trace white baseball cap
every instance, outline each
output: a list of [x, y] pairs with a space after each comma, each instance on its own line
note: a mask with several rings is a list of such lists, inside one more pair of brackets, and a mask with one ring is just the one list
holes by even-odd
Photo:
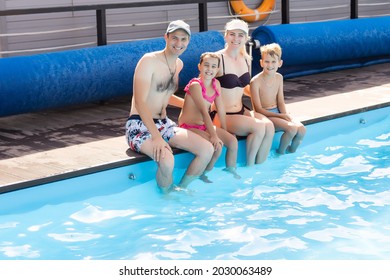
[[188, 24], [181, 20], [177, 20], [170, 22], [166, 31], [166, 35], [167, 34], [171, 33], [179, 29], [181, 29], [185, 31], [190, 37], [191, 35], [190, 26]]
[[241, 30], [245, 32], [248, 36], [249, 30], [248, 24], [244, 21], [239, 19], [233, 19], [226, 24], [225, 29], [226, 31], [233, 30]]

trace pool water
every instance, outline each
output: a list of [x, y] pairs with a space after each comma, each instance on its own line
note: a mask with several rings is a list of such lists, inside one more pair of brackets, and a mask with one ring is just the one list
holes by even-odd
[[[209, 185], [197, 180], [186, 191], [164, 195], [158, 192], [153, 176], [156, 166], [151, 162], [144, 163], [0, 195], [0, 259], [119, 259], [200, 260], [215, 259], [232, 260], [263, 259], [274, 260], [283, 259], [300, 260], [317, 259], [390, 259], [390, 107], [308, 126], [308, 134], [303, 145], [296, 153], [279, 156], [273, 152], [265, 164], [252, 167], [238, 167], [242, 179], [238, 180], [222, 170], [224, 160], [220, 160], [208, 177], [214, 182]], [[180, 178], [190, 157], [187, 153], [176, 156], [183, 165], [175, 170], [176, 181]], [[133, 173], [134, 179], [128, 178]]]

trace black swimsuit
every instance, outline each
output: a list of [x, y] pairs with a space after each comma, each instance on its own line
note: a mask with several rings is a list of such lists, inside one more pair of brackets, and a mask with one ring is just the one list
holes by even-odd
[[223, 71], [223, 75], [215, 78], [220, 82], [222, 88], [232, 89], [233, 88], [238, 87], [243, 88], [250, 83], [249, 65], [246, 59], [245, 60], [246, 63], [248, 67], [248, 72], [246, 72], [239, 77], [235, 74], [230, 73], [226, 74], [225, 71], [224, 59], [222, 53], [221, 55]]
[[252, 110], [247, 106], [244, 103], [240, 111], [236, 112], [226, 112], [226, 115], [244, 115], [245, 111], [245, 109], [250, 110], [248, 111]]
[[[239, 77], [235, 74], [230, 73], [226, 74], [225, 72], [225, 68], [223, 54], [221, 54], [223, 72], [222, 76], [216, 78], [220, 83], [222, 88], [232, 89], [233, 88], [238, 87], [243, 88], [250, 83], [249, 65], [246, 59], [245, 60], [246, 63], [248, 67], [248, 72], [246, 72]], [[245, 108], [249, 110], [251, 109], [249, 108], [243, 104], [243, 105], [240, 111], [236, 112], [226, 112], [226, 115], [244, 115], [245, 109]], [[210, 112], [210, 116], [212, 120], [213, 120], [217, 112], [217, 111], [213, 110], [215, 111]]]

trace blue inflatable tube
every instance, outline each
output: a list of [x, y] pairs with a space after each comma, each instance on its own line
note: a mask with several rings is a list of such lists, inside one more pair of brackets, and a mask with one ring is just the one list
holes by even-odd
[[[165, 43], [163, 38], [146, 40], [98, 47], [28, 56], [7, 58], [0, 58], [0, 116], [5, 116], [31, 112], [73, 105], [99, 101], [121, 96], [132, 96], [132, 83], [135, 66], [144, 53], [164, 49]], [[208, 31], [193, 34], [189, 46], [180, 58], [184, 61], [184, 68], [180, 75], [180, 86], [182, 87], [192, 78], [199, 75], [197, 66], [201, 52], [218, 50], [224, 47], [224, 39], [221, 33], [214, 31]]]
[[[271, 26], [261, 26], [254, 30], [252, 34], [252, 38], [259, 41], [261, 45], [272, 43], [279, 43], [282, 48], [282, 53], [283, 65], [279, 71], [287, 78], [311, 74], [357, 67], [378, 63], [390, 62], [390, 16], [384, 17], [342, 20], [322, 22], [295, 24], [287, 24]], [[258, 62], [260, 58], [259, 50], [253, 50], [253, 74], [259, 73], [261, 69]]]

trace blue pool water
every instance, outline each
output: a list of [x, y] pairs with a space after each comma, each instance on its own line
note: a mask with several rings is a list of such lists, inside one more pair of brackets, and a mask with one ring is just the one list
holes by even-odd
[[[238, 167], [242, 180], [237, 180], [223, 171], [223, 160], [219, 161], [217, 167], [210, 173], [211, 185], [196, 180], [186, 191], [164, 195], [158, 192], [153, 177], [155, 165], [150, 162], [124, 167], [32, 188], [0, 195], [0, 259], [157, 259], [164, 260], [179, 259], [183, 260], [194, 259], [271, 259], [390, 259], [390, 107], [308, 126], [308, 135], [297, 153], [280, 156], [272, 153], [265, 164], [252, 167]], [[180, 178], [190, 154], [176, 155], [179, 167], [175, 172], [176, 181]], [[135, 181], [127, 178], [134, 173]]]

